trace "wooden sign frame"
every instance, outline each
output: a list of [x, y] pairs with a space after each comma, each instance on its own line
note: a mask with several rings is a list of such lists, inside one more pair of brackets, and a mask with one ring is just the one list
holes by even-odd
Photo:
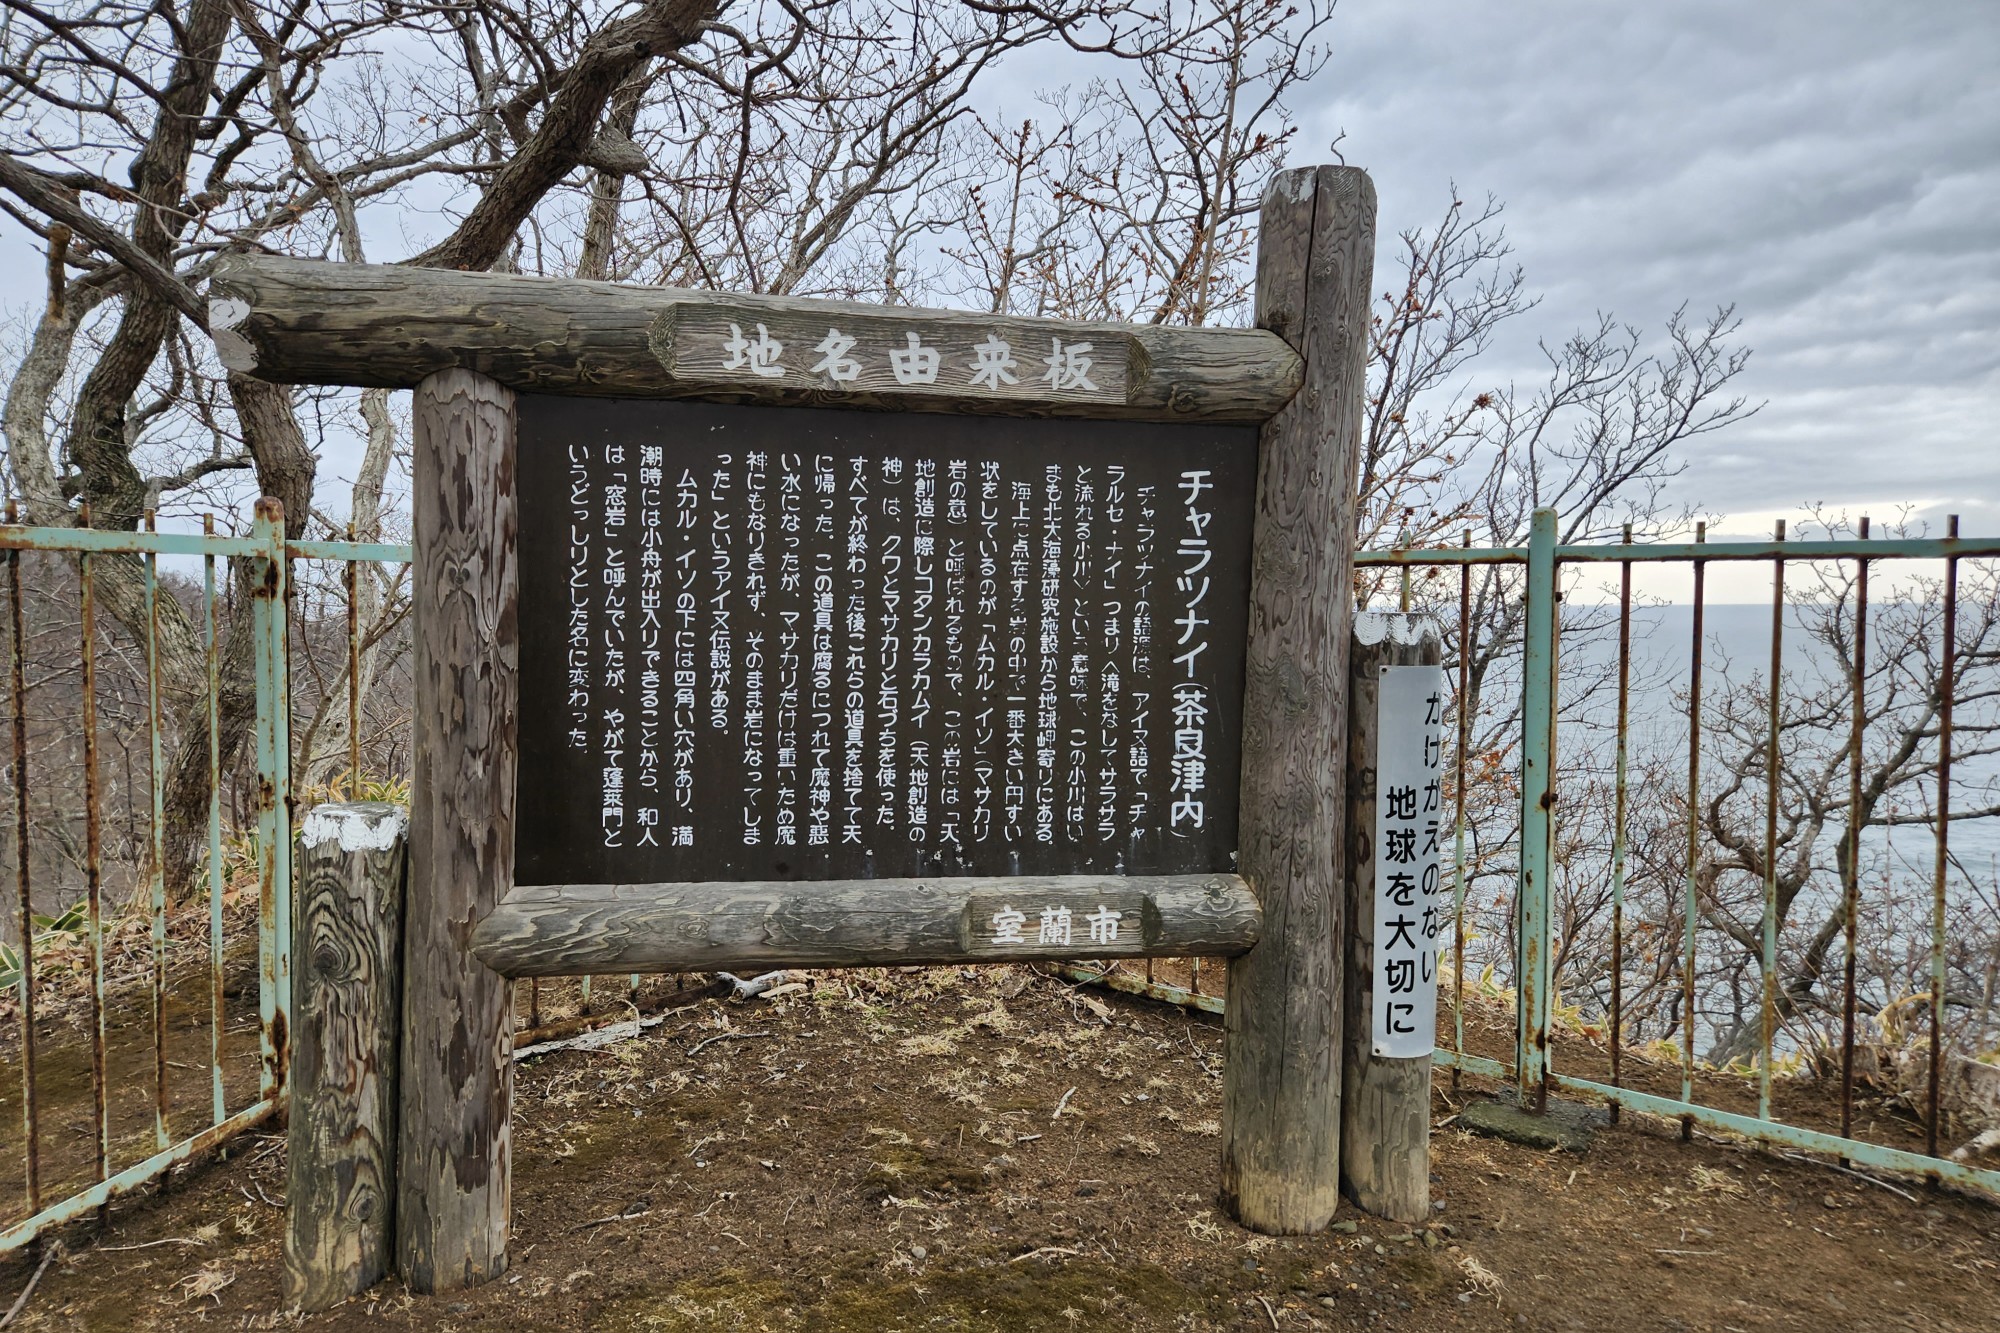
[[[512, 976], [620, 971], [992, 961], [1063, 954], [1228, 957], [1222, 1198], [1244, 1225], [1276, 1234], [1318, 1231], [1332, 1218], [1339, 1182], [1341, 864], [1355, 470], [1362, 411], [1375, 208], [1372, 183], [1357, 168], [1319, 167], [1280, 172], [1263, 199], [1254, 330], [1079, 324], [498, 275], [231, 255], [212, 277], [211, 328], [226, 367], [277, 382], [414, 388], [415, 756], [405, 934], [396, 1233], [400, 1272], [419, 1291], [464, 1287], [504, 1273], [509, 1222]], [[1261, 424], [1243, 715], [1236, 875], [939, 879], [519, 888], [513, 875], [519, 626], [514, 391], [1149, 421], [1235, 421]], [[1113, 894], [1148, 924], [1128, 945], [993, 950], [964, 925], [990, 897], [1031, 893], [1085, 902]], [[910, 348], [975, 363], [984, 338], [1039, 353], [1031, 363], [978, 385], [941, 375], [848, 372], [837, 338], [902, 336], [921, 326]], [[1087, 343], [1093, 365], [1066, 383], [1062, 353]], [[737, 344], [724, 359], [707, 352], [727, 328]]]

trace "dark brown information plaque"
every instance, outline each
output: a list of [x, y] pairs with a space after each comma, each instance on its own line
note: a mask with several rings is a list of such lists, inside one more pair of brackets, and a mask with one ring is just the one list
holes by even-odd
[[553, 884], [995, 875], [1203, 873], [1234, 870], [1248, 565], [1258, 429], [527, 396], [518, 399], [521, 635], [516, 883]]

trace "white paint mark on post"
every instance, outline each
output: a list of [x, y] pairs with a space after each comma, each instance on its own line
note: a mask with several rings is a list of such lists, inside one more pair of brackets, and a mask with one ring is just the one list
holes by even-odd
[[1437, 970], [1437, 943], [1445, 916], [1440, 880], [1440, 831], [1443, 821], [1441, 725], [1446, 691], [1443, 669], [1437, 666], [1386, 666], [1381, 669], [1378, 711], [1378, 754], [1376, 771], [1374, 961], [1372, 1048], [1375, 1056], [1389, 1058], [1430, 1057], [1435, 1045]]
[[408, 823], [407, 813], [403, 807], [386, 803], [317, 806], [307, 816], [301, 828], [301, 842], [310, 849], [329, 842], [337, 842], [343, 852], [387, 850], [404, 833]]
[[250, 317], [252, 309], [248, 302], [230, 297], [215, 297], [208, 302], [208, 311], [210, 334], [217, 351], [218, 358], [227, 370], [242, 373], [253, 373], [258, 362], [256, 346], [235, 329]]
[[1357, 613], [1354, 623], [1355, 638], [1362, 644], [1372, 646], [1387, 640], [1397, 645], [1407, 645], [1440, 638], [1439, 626], [1435, 620], [1426, 616], [1372, 611]]

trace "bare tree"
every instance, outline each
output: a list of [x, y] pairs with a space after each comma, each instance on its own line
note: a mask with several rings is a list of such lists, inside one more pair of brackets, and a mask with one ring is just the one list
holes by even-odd
[[1121, 75], [1043, 94], [1040, 115], [1009, 126], [982, 119], [968, 138], [967, 156], [991, 162], [991, 170], [961, 182], [944, 252], [953, 263], [938, 288], [983, 308], [1070, 318], [1197, 324], [1240, 324], [1248, 321], [1255, 217], [1265, 182], [1282, 163], [1297, 133], [1286, 101], [1325, 66], [1332, 5], [1281, 0], [1202, 0], [1183, 11], [1140, 12]]
[[[1770, 721], [1768, 664], [1751, 670], [1717, 694], [1703, 721], [1712, 777], [1698, 814], [1703, 838], [1695, 878], [1701, 926], [1718, 937], [1712, 969], [1747, 977], [1750, 1004], [1716, 1012], [1712, 1060], [1747, 1059], [1759, 1046], [1763, 899], [1770, 880], [1779, 940], [1776, 975], [1779, 1019], [1795, 1026], [1794, 1041], [1810, 1047], [1838, 1029], [1842, 995], [1843, 886], [1850, 869], [1869, 884], [1870, 931], [1857, 963], [1863, 1013], [1876, 1013], [1903, 996], [1929, 992], [1930, 862], [1895, 873], [1891, 848], [1868, 830], [1935, 829], [1943, 671], [1941, 579], [1913, 578], [1869, 608], [1869, 669], [1861, 683], [1862, 739], [1858, 756], [1850, 750], [1856, 684], [1852, 670], [1856, 610], [1854, 565], [1795, 568], [1790, 577], [1805, 587], [1789, 634], [1801, 636], [1804, 657], [1779, 674], [1775, 859], [1766, 856]], [[1955, 713], [1953, 822], [2000, 818], [2000, 794], [1987, 764], [2000, 745], [2000, 572], [1974, 564], [1961, 571], [1952, 672]], [[1946, 1004], [1964, 1025], [1983, 1009], [1985, 982], [2000, 948], [1994, 920], [1959, 900], [1948, 936]], [[1861, 768], [1858, 806], [1850, 799], [1850, 765]], [[1830, 535], [1846, 530], [1838, 520], [1821, 524]], [[1952, 871], [1972, 883], [1977, 876], [1961, 865]], [[1899, 524], [1888, 535], [1909, 535]]]
[[1465, 487], [1455, 471], [1473, 460], [1496, 402], [1497, 385], [1480, 386], [1471, 379], [1473, 368], [1503, 325], [1530, 312], [1538, 302], [1527, 292], [1524, 270], [1510, 262], [1511, 248], [1500, 222], [1503, 206], [1490, 196], [1477, 209], [1470, 207], [1454, 195], [1435, 226], [1403, 232], [1390, 249], [1397, 281], [1380, 295], [1371, 324], [1369, 397], [1359, 463], [1358, 544], [1364, 547], [1432, 544], [1457, 536], [1476, 515], [1477, 488]]
[[[1546, 374], [1532, 385], [1478, 381], [1479, 360], [1500, 327], [1535, 308], [1490, 202], [1475, 212], [1454, 197], [1436, 227], [1405, 234], [1396, 253], [1401, 277], [1379, 297], [1363, 440], [1361, 514], [1364, 546], [1436, 546], [1457, 535], [1481, 547], [1525, 545], [1531, 514], [1544, 505], [1557, 510], [1560, 541], [1581, 543], [1631, 532], [1636, 540], [1671, 532], [1689, 517], [1662, 498], [1694, 439], [1744, 420], [1757, 409], [1732, 388], [1748, 362], [1729, 308], [1691, 324], [1682, 310], [1671, 313], [1655, 349], [1640, 330], [1607, 317], [1557, 344], [1541, 343]], [[1519, 566], [1483, 565], [1471, 572], [1461, 615], [1459, 581], [1434, 569], [1413, 580], [1413, 604], [1440, 614], [1451, 659], [1465, 658], [1469, 744], [1468, 827], [1473, 909], [1489, 940], [1511, 939], [1511, 885], [1518, 872], [1519, 792], [1507, 776], [1519, 764], [1520, 659], [1526, 612], [1525, 581]], [[1559, 836], [1572, 840], [1581, 865], [1584, 845], [1608, 846], [1608, 752], [1599, 747], [1584, 766], [1565, 756]], [[1614, 684], [1612, 658], [1576, 653], [1563, 673], [1562, 717], [1573, 722], [1588, 717]], [[1564, 923], [1596, 918], [1609, 901], [1602, 876], [1560, 883], [1556, 912]], [[1570, 606], [1561, 618], [1565, 644], [1601, 643], [1613, 624], [1609, 611]], [[1356, 580], [1361, 605], [1389, 598], [1396, 573], [1363, 570]], [[1558, 968], [1585, 932], [1559, 931]]]
[[[502, 257], [525, 219], [555, 185], [591, 156], [606, 102], [632, 72], [700, 37], [716, 8], [699, 0], [656, 0], [605, 14], [583, 6], [554, 23], [499, 5], [362, 4], [324, 13], [307, 7], [264, 8], [245, 0], [193, 0], [181, 7], [92, 0], [59, 10], [11, 3], [0, 75], [0, 110], [9, 129], [0, 151], [0, 205], [48, 248], [48, 303], [14, 374], [5, 413], [10, 477], [32, 522], [134, 528], [148, 510], [217, 471], [250, 469], [261, 491], [284, 502], [288, 532], [304, 533], [312, 511], [316, 465], [290, 390], [218, 371], [188, 338], [207, 329], [196, 287], [225, 247], [287, 245], [312, 253], [337, 240], [350, 260], [362, 257], [357, 208], [434, 175], [468, 183], [468, 207], [418, 262], [484, 268]], [[177, 893], [191, 881], [208, 793], [203, 651], [194, 619], [169, 602], [161, 614], [159, 662], [179, 732], [168, 799], [168, 881]], [[467, 78], [443, 80], [450, 103], [408, 115], [430, 85], [414, 80], [407, 95], [375, 75], [365, 43], [395, 38], [455, 44]], [[225, 753], [234, 755], [252, 717], [249, 636], [238, 623], [227, 638], [219, 724]], [[145, 614], [140, 569], [135, 560], [103, 560], [97, 575], [106, 605], [129, 629]], [[377, 455], [364, 467], [356, 519], [372, 520], [388, 446], [380, 400], [363, 404]], [[47, 432], [64, 380], [72, 381], [60, 439]], [[486, 131], [496, 122], [512, 135], [501, 154]]]

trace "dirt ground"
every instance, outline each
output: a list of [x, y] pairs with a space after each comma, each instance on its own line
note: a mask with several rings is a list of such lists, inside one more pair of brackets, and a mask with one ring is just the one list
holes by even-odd
[[[469, 1293], [416, 1298], [394, 1283], [304, 1321], [280, 1311], [283, 1141], [257, 1135], [235, 1143], [226, 1161], [184, 1172], [164, 1195], [119, 1205], [106, 1229], [74, 1228], [12, 1327], [25, 1330], [256, 1328], [560, 1331], [803, 1330], [1263, 1329], [1980, 1330], [2000, 1328], [2000, 1207], [1903, 1182], [1877, 1183], [1703, 1136], [1683, 1145], [1676, 1127], [1631, 1116], [1582, 1155], [1539, 1152], [1462, 1132], [1447, 1078], [1437, 1080], [1433, 1224], [1414, 1232], [1343, 1209], [1333, 1229], [1313, 1238], [1262, 1238], [1232, 1226], [1216, 1204], [1221, 1029], [1215, 1019], [1014, 969], [825, 976], [770, 1000], [693, 1003], [633, 1041], [530, 1058], [520, 1065], [515, 1133], [514, 1265], [505, 1279]], [[34, 1270], [28, 1258], [0, 1265], [0, 1302], [11, 1302]]]

